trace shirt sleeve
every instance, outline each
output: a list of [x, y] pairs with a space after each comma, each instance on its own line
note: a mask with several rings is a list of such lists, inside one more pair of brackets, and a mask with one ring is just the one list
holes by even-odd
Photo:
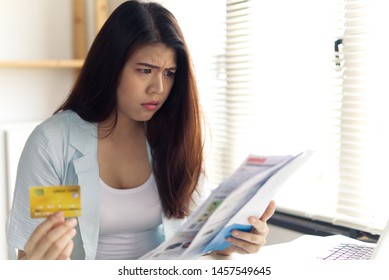
[[23, 249], [30, 236], [35, 229], [44, 219], [31, 219], [30, 217], [29, 187], [33, 186], [52, 185], [60, 185], [61, 181], [54, 163], [55, 154], [47, 138], [40, 132], [39, 125], [32, 133], [28, 139], [22, 152], [18, 165], [16, 183], [14, 193], [12, 206], [7, 231], [7, 240], [9, 245], [14, 248], [19, 250]]

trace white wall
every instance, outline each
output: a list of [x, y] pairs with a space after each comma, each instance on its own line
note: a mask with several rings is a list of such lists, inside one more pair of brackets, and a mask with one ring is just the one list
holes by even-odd
[[[0, 36], [2, 40], [0, 47], [0, 60], [23, 60], [68, 59], [72, 58], [71, 26], [72, 22], [71, 15], [71, 1], [57, 0], [37, 0], [33, 1], [21, 0], [0, 0]], [[73, 79], [73, 71], [68, 69], [57, 70], [49, 69], [28, 69], [16, 68], [12, 69], [0, 68], [0, 123], [6, 123], [36, 120], [40, 120], [49, 116], [69, 92]]]

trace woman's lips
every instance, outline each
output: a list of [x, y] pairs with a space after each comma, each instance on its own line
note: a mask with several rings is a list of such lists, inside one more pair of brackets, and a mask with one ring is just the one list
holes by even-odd
[[141, 104], [145, 109], [150, 111], [154, 111], [158, 108], [159, 102], [155, 101], [151, 101], [151, 102]]

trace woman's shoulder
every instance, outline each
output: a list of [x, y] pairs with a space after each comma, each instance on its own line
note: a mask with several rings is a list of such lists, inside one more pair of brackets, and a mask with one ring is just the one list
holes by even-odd
[[60, 135], [64, 133], [71, 132], [77, 130], [85, 131], [85, 129], [91, 128], [95, 126], [94, 124], [86, 121], [81, 118], [76, 112], [70, 110], [66, 110], [57, 113], [53, 115], [41, 123], [35, 128], [35, 132], [41, 134], [45, 135], [52, 136], [52, 134], [56, 135]]
[[51, 116], [38, 125], [37, 128], [46, 129], [46, 128], [51, 129], [59, 128], [64, 126], [68, 126], [71, 121], [77, 121], [78, 119], [82, 120], [81, 119], [76, 112], [70, 110], [66, 110], [57, 113]]
[[88, 122], [79, 117], [79, 116], [75, 111], [67, 110], [56, 113], [35, 127], [33, 131], [30, 136], [32, 142], [49, 143], [57, 143], [54, 145], [61, 145], [60, 143], [66, 142], [75, 137], [78, 138], [96, 134], [96, 124]]

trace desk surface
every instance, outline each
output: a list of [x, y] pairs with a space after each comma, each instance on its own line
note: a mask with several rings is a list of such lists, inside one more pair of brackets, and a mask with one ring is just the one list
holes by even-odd
[[269, 231], [269, 232], [266, 245], [273, 245], [292, 241], [301, 236], [304, 235], [303, 233], [284, 228], [279, 226], [273, 225], [268, 223]]

